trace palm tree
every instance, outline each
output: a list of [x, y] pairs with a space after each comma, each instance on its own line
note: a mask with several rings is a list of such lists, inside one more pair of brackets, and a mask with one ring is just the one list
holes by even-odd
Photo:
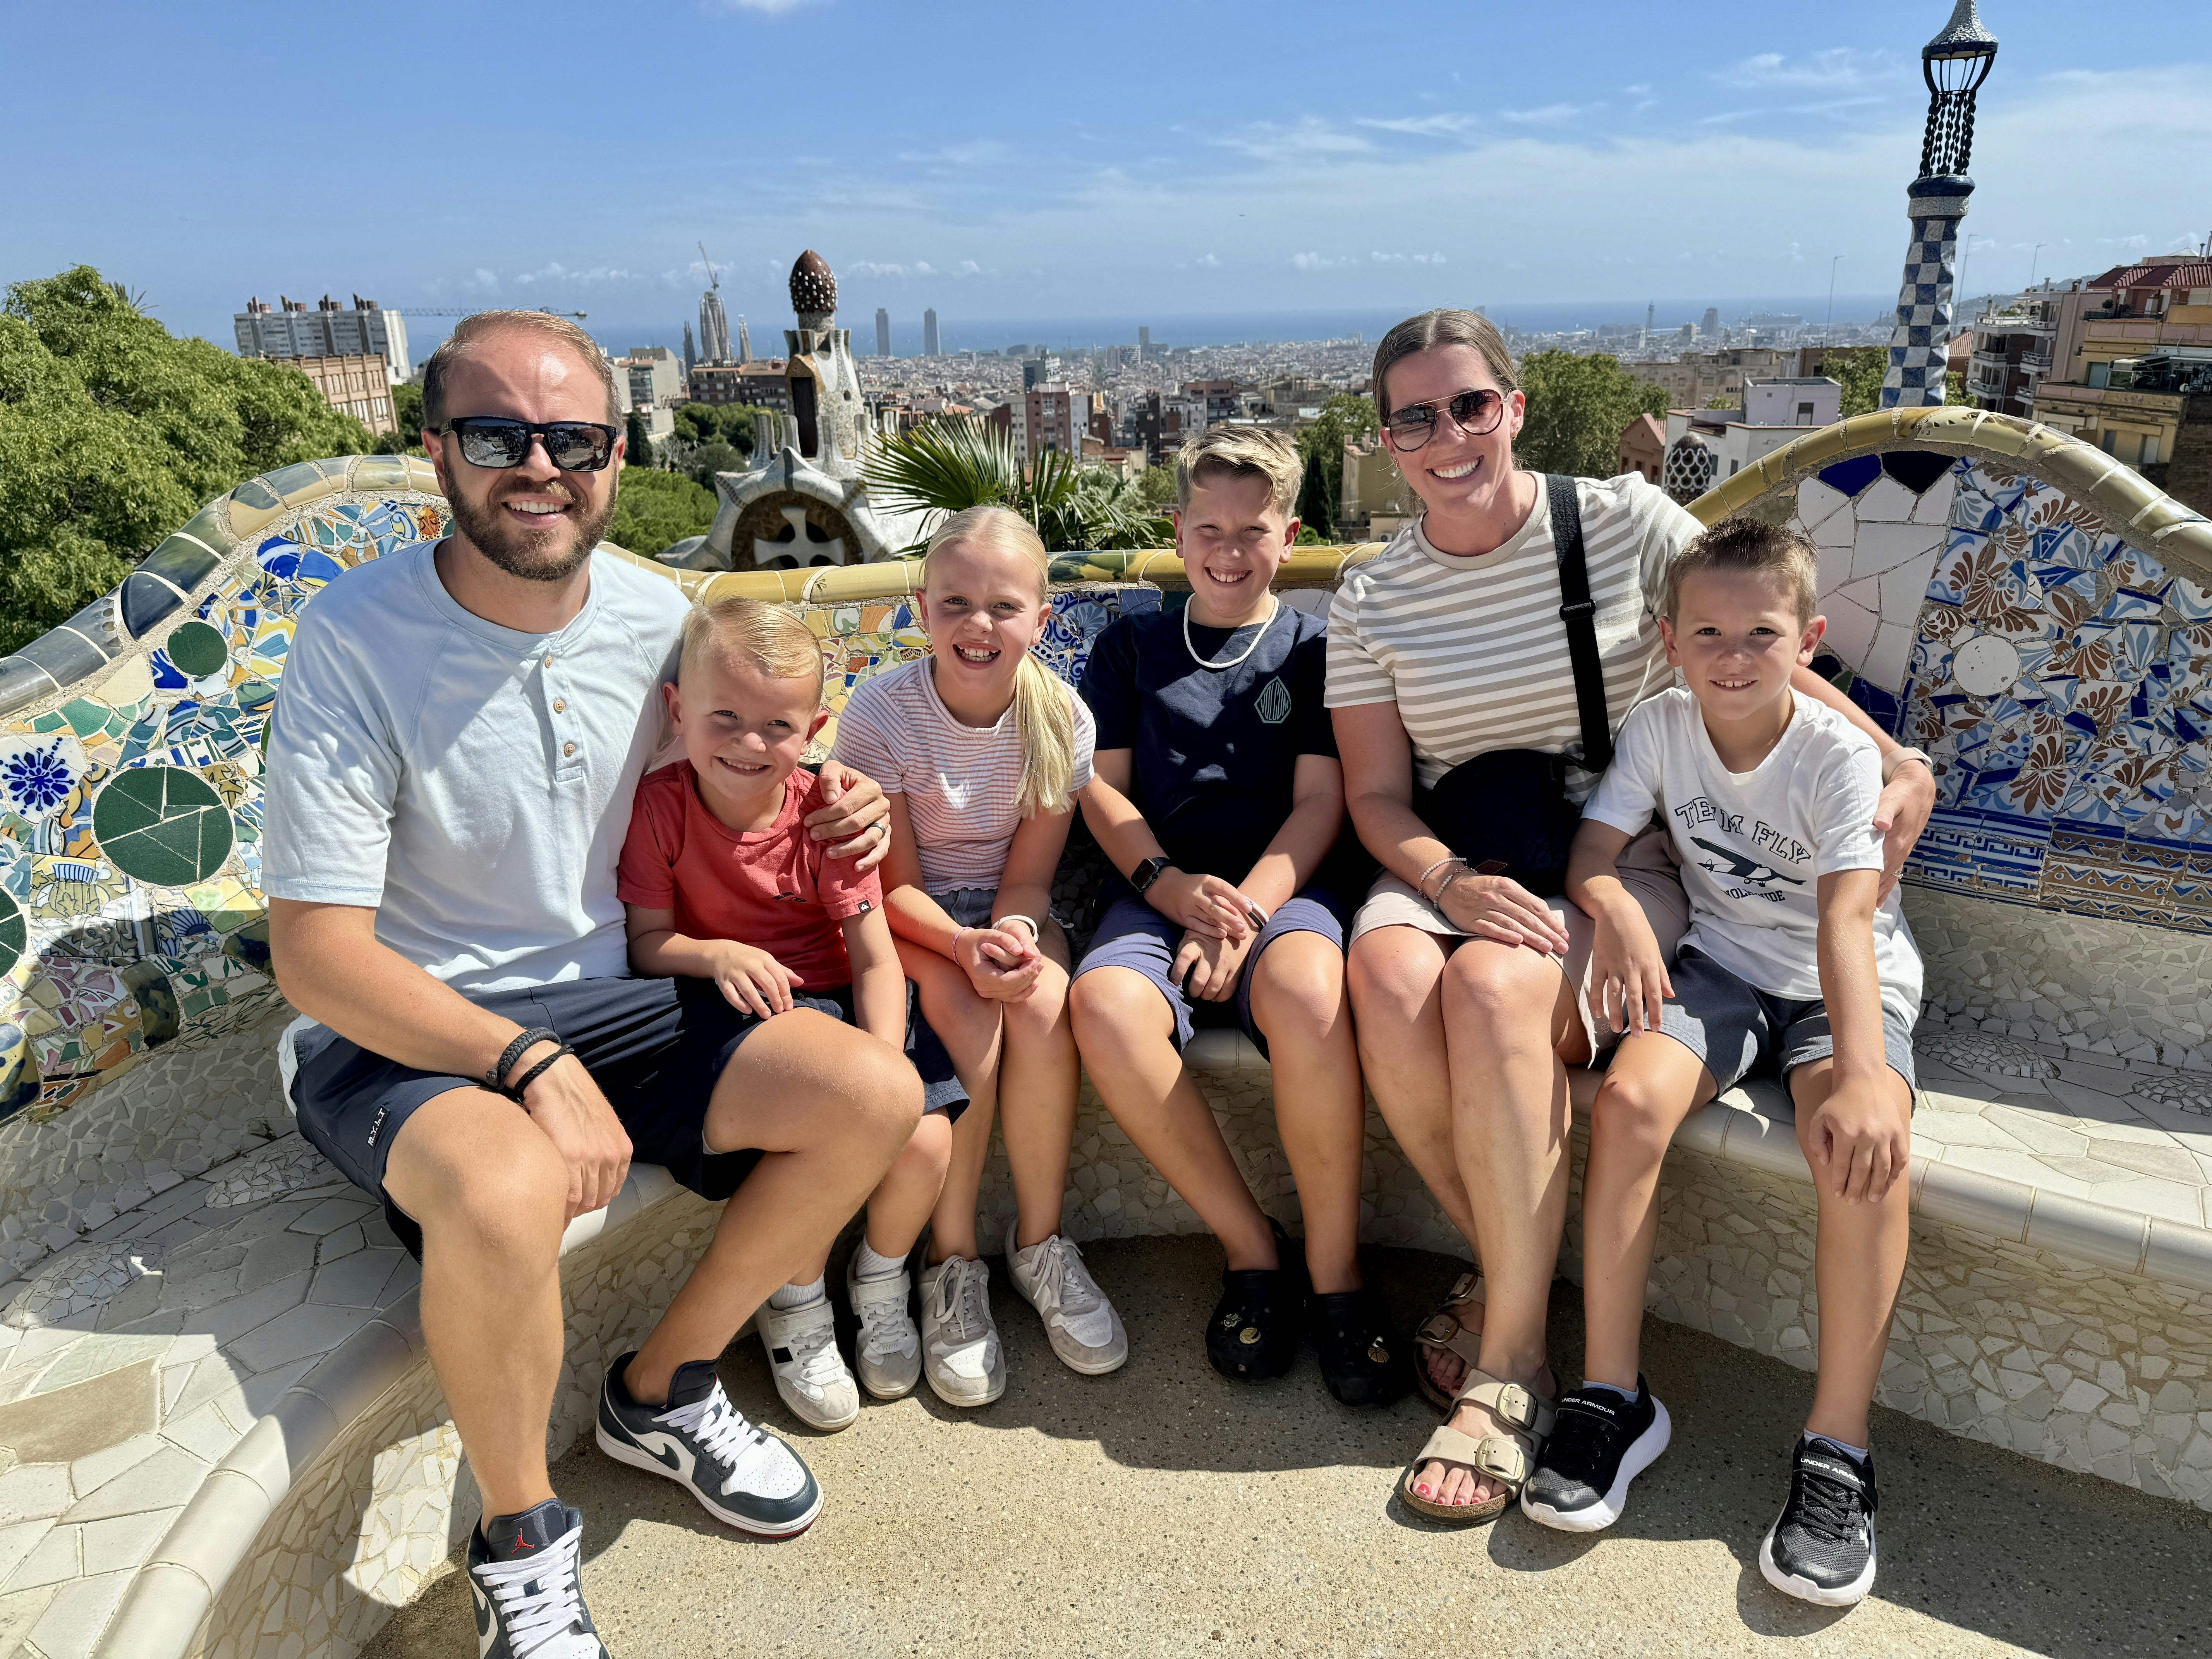
[[[862, 471], [872, 497], [889, 509], [947, 514], [984, 504], [1005, 505], [1030, 520], [1048, 548], [1059, 552], [1158, 546], [1172, 536], [1147, 509], [1130, 482], [1097, 468], [1085, 468], [1056, 448], [1045, 450], [1024, 470], [1008, 433], [970, 416], [925, 423], [873, 444]], [[915, 553], [925, 544], [920, 541], [904, 551]]]

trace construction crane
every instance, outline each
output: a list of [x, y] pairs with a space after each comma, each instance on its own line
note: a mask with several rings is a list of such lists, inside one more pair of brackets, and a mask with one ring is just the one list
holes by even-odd
[[703, 240], [697, 243], [710, 278], [710, 290], [719, 293], [719, 277], [714, 267], [703, 246]]

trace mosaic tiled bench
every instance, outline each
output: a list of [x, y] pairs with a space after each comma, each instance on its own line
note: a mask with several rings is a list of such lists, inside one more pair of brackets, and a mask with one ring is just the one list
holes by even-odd
[[[269, 979], [258, 884], [259, 738], [297, 610], [338, 569], [442, 528], [443, 507], [421, 462], [364, 457], [287, 469], [214, 503], [104, 601], [0, 667], [0, 1655], [350, 1654], [473, 1520], [473, 1500], [412, 1321], [413, 1272], [364, 1205], [290, 1134], [268, 1049], [283, 1009]], [[2073, 440], [1972, 410], [1873, 416], [1808, 435], [1693, 506], [1799, 519], [1820, 543], [1832, 640], [1863, 704], [1936, 753], [1943, 800], [1907, 897], [1929, 965], [1911, 1282], [1883, 1386], [1887, 1402], [2021, 1450], [2212, 1507], [2211, 1080], [2203, 1024], [2212, 937], [2212, 811], [2203, 732], [2212, 726], [2212, 527]], [[1809, 1193], [1779, 1094], [1754, 1088], [1700, 1113], [1672, 1156], [1654, 1310], [1804, 1364], [1811, 1353]], [[572, 1338], [553, 1439], [573, 1437], [603, 1356], [654, 1310], [702, 1240], [707, 1209], [641, 1170], [612, 1216], [580, 1222], [563, 1265]], [[896, 566], [708, 578], [793, 602], [835, 648], [834, 707], [860, 678], [922, 649]], [[1085, 1091], [1066, 1226], [1077, 1238], [1197, 1228]], [[1181, 571], [1171, 556], [1065, 556], [1046, 658], [1069, 677], [1113, 614], [1171, 600]], [[1192, 1060], [1263, 1200], [1297, 1219], [1256, 1054], [1218, 1032], [1200, 1036]], [[1370, 1239], [1463, 1252], [1370, 1112], [1365, 1217]], [[1310, 550], [1285, 568], [1307, 604], [1367, 550]], [[1010, 1210], [1000, 1165], [985, 1201]]]

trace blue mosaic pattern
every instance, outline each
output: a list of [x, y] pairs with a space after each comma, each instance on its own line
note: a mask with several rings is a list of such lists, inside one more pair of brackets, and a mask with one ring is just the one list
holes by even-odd
[[[1909, 246], [1880, 408], [1942, 405], [1946, 400], [1948, 349], [1953, 312], [1953, 289], [1959, 222], [1967, 209], [1964, 192], [1953, 196], [1914, 196], [1913, 240]], [[1924, 210], [1939, 202], [1948, 211], [1931, 212]], [[1966, 182], [1929, 180], [1925, 185]]]
[[1939, 809], [1914, 865], [1916, 879], [2080, 913], [2212, 933], [2212, 596], [2121, 540], [2081, 505], [2047, 485], [1983, 461], [1960, 462], [1948, 535], [1918, 621], [1905, 689], [1904, 735], [1936, 758]]

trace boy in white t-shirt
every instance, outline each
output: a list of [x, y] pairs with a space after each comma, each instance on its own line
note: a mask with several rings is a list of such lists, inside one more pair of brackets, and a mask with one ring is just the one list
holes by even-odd
[[[1840, 717], [1790, 688], [1792, 669], [1809, 661], [1826, 627], [1814, 611], [1814, 550], [1795, 531], [1731, 520], [1697, 538], [1671, 567], [1661, 625], [1669, 660], [1686, 684], [1638, 706], [1620, 730], [1615, 759], [1588, 806], [1570, 864], [1566, 894], [1597, 921], [1590, 981], [1612, 1029], [1626, 1032], [1595, 1102], [1583, 1199], [1587, 1341], [1584, 1384], [1559, 1401], [1557, 1427], [1521, 1497], [1530, 1518], [1566, 1531], [1597, 1531], [1620, 1516], [1629, 1482], [1666, 1449], [1670, 1420], [1638, 1373], [1638, 1339], [1657, 1224], [1660, 1167], [1671, 1138], [1690, 1112], [1764, 1063], [1781, 1072], [1796, 1104], [1797, 1132], [1818, 1189], [1819, 1372], [1814, 1404], [1796, 1453], [1790, 1498], [1759, 1552], [1763, 1574], [1785, 1593], [1829, 1606], [1856, 1602], [1873, 1583], [1875, 1488], [1867, 1423], [1907, 1252], [1912, 1025], [1920, 1000], [1921, 967], [1895, 893], [1880, 898], [1884, 848], [1870, 823], [1883, 781], [1876, 745]], [[1691, 906], [1692, 925], [1670, 973], [1641, 909], [1617, 878], [1614, 859], [1656, 813], [1669, 830]]]

